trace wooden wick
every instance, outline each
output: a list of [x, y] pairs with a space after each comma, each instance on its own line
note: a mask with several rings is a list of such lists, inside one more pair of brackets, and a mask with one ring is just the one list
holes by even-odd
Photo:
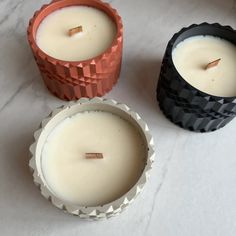
[[209, 69], [213, 67], [216, 67], [219, 63], [221, 60], [221, 58], [218, 59], [211, 62], [206, 65], [205, 70]]
[[85, 155], [86, 159], [103, 159], [103, 154], [101, 153], [86, 153]]
[[68, 34], [70, 37], [78, 33], [83, 32], [83, 27], [81, 26], [80, 26], [73, 28], [69, 29]]

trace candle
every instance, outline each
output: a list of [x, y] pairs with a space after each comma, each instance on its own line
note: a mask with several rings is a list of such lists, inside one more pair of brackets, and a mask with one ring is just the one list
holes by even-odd
[[213, 24], [203, 23], [199, 25], [195, 24], [182, 29], [172, 37], [167, 46], [163, 60], [157, 90], [157, 98], [161, 109], [167, 118], [180, 127], [193, 131], [200, 132], [208, 132], [220, 129], [233, 120], [236, 115], [236, 58], [236, 31], [229, 26], [222, 26], [216, 23]]
[[109, 218], [118, 214], [131, 203], [142, 190], [149, 176], [154, 157], [153, 140], [146, 123], [142, 120], [138, 114], [131, 110], [127, 105], [119, 103], [113, 100], [99, 98], [87, 99], [83, 98], [76, 102], [55, 110], [45, 119], [41, 122], [40, 129], [34, 133], [35, 141], [31, 146], [30, 151], [33, 157], [30, 159], [29, 166], [33, 172], [34, 182], [39, 187], [42, 194], [46, 199], [50, 200], [53, 205], [70, 213], [86, 219], [92, 219]]
[[[107, 14], [102, 11], [92, 7], [82, 6], [70, 6], [57, 10], [46, 17], [39, 26], [36, 36], [36, 41], [39, 47], [47, 54], [54, 58], [66, 61], [80, 61], [93, 58], [101, 54], [111, 46], [116, 34], [116, 26], [114, 22]], [[75, 32], [70, 33], [73, 28]]]
[[115, 10], [110, 5], [99, 0], [57, 0], [43, 6], [40, 10], [36, 11], [29, 23], [27, 32], [28, 36], [28, 40], [33, 53], [34, 57], [46, 86], [52, 94], [64, 100], [76, 100], [82, 97], [87, 97], [91, 98], [104, 95], [111, 90], [118, 80], [122, 62], [123, 40], [123, 27], [121, 18]]
[[[142, 172], [145, 164], [146, 154], [146, 147], [141, 136], [137, 130], [132, 124], [117, 116], [107, 112], [91, 111], [78, 114], [64, 120], [53, 130], [46, 140], [42, 153], [42, 164], [44, 176], [49, 186], [58, 197], [72, 203], [87, 206], [96, 206], [105, 204], [114, 201], [124, 194], [136, 183]], [[101, 153], [104, 157], [99, 157], [96, 153]], [[95, 154], [93, 159], [91, 153]]]
[[[174, 49], [172, 53], [173, 62], [177, 70], [182, 77], [189, 83], [196, 88], [208, 94], [218, 96], [227, 97], [236, 96], [236, 81], [235, 77], [236, 73], [236, 46], [232, 43], [226, 40], [213, 36], [208, 35], [204, 36], [196, 36], [188, 38], [179, 43]], [[212, 63], [210, 68], [206, 69], [206, 67], [209, 63], [214, 61], [216, 63]]]

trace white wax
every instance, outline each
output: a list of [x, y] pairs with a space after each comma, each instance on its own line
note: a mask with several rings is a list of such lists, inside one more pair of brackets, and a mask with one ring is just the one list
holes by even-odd
[[[72, 203], [87, 206], [96, 206], [107, 203], [117, 199], [127, 192], [138, 180], [141, 174], [145, 164], [147, 149], [139, 132], [132, 124], [117, 116], [107, 112], [95, 111], [79, 113], [61, 122], [51, 133], [46, 140], [42, 153], [42, 170], [47, 183], [51, 189], [59, 198]], [[85, 153], [103, 153], [104, 159], [85, 159]]]
[[[236, 46], [228, 41], [212, 36], [195, 36], [187, 39], [179, 43], [172, 53], [173, 62], [177, 70], [184, 79], [193, 86], [198, 89], [208, 94], [225, 97], [236, 96]], [[205, 70], [205, 66], [209, 63], [220, 58], [222, 59], [216, 67]]]
[[[54, 57], [54, 58], [66, 61], [80, 61], [93, 58], [101, 54], [110, 47], [116, 34], [116, 25], [108, 15], [101, 11], [92, 7], [82, 6], [70, 6], [72, 7], [67, 7], [57, 10], [46, 17], [39, 26], [36, 36], [36, 42], [40, 49], [50, 56]], [[70, 37], [68, 34], [69, 29], [74, 28], [79, 26], [83, 26], [83, 32], [78, 33]]]

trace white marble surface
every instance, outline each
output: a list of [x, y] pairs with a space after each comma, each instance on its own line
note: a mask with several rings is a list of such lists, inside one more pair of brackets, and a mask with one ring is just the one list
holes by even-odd
[[99, 222], [84, 222], [75, 217], [66, 214], [55, 208], [41, 196], [38, 190], [33, 184], [31, 175], [28, 169], [28, 148], [32, 140], [32, 135], [42, 119], [53, 109], [59, 105], [66, 103], [54, 97], [45, 89], [26, 40], [26, 28], [30, 17], [46, 0], [35, 1], [31, 0], [0, 0], [0, 92], [1, 96], [0, 103], [0, 235], [45, 235], [56, 236], [61, 235], [136, 236], [236, 236], [236, 156], [235, 152], [236, 134], [236, 120], [217, 132], [206, 134], [197, 134], [180, 129], [168, 121], [159, 110], [155, 97], [155, 89], [160, 68], [160, 64], [167, 42], [174, 33], [184, 26], [205, 21], [230, 25], [236, 29], [236, 1], [230, 0], [175, 0], [147, 0], [125, 1], [117, 0], [111, 1], [113, 6], [117, 8], [122, 16], [125, 28], [125, 42], [124, 61], [120, 80], [116, 87], [106, 97], [113, 98], [127, 104], [140, 113], [149, 125], [155, 140], [157, 156], [151, 178], [144, 191], [128, 209], [121, 215], [112, 219]]

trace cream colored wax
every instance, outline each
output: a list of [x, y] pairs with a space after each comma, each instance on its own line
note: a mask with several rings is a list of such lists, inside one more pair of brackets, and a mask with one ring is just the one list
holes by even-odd
[[[179, 43], [172, 53], [173, 62], [177, 70], [182, 77], [189, 83], [196, 88], [208, 94], [225, 97], [236, 96], [236, 46], [228, 41], [212, 36], [195, 36], [187, 39]], [[217, 59], [222, 59], [217, 66], [205, 70], [206, 65]]]
[[[36, 42], [40, 49], [50, 56], [54, 57], [54, 58], [66, 61], [79, 61], [93, 58], [101, 54], [110, 47], [116, 34], [116, 26], [109, 16], [102, 11], [91, 7], [83, 6], [72, 6], [63, 8], [52, 13], [45, 18], [40, 25], [37, 31], [36, 38]], [[82, 25], [83, 31], [71, 36], [68, 35], [68, 30]]]
[[[96, 206], [110, 202], [119, 198], [131, 188], [138, 180], [144, 167], [146, 158], [146, 147], [140, 134], [136, 128], [130, 123], [119, 117], [110, 113], [97, 111], [90, 111], [92, 112], [79, 113], [61, 122], [51, 133], [46, 140], [42, 153], [42, 165], [43, 173], [47, 183], [51, 189], [59, 198], [72, 203], [87, 206]], [[103, 153], [104, 159], [85, 159], [85, 153]]]

